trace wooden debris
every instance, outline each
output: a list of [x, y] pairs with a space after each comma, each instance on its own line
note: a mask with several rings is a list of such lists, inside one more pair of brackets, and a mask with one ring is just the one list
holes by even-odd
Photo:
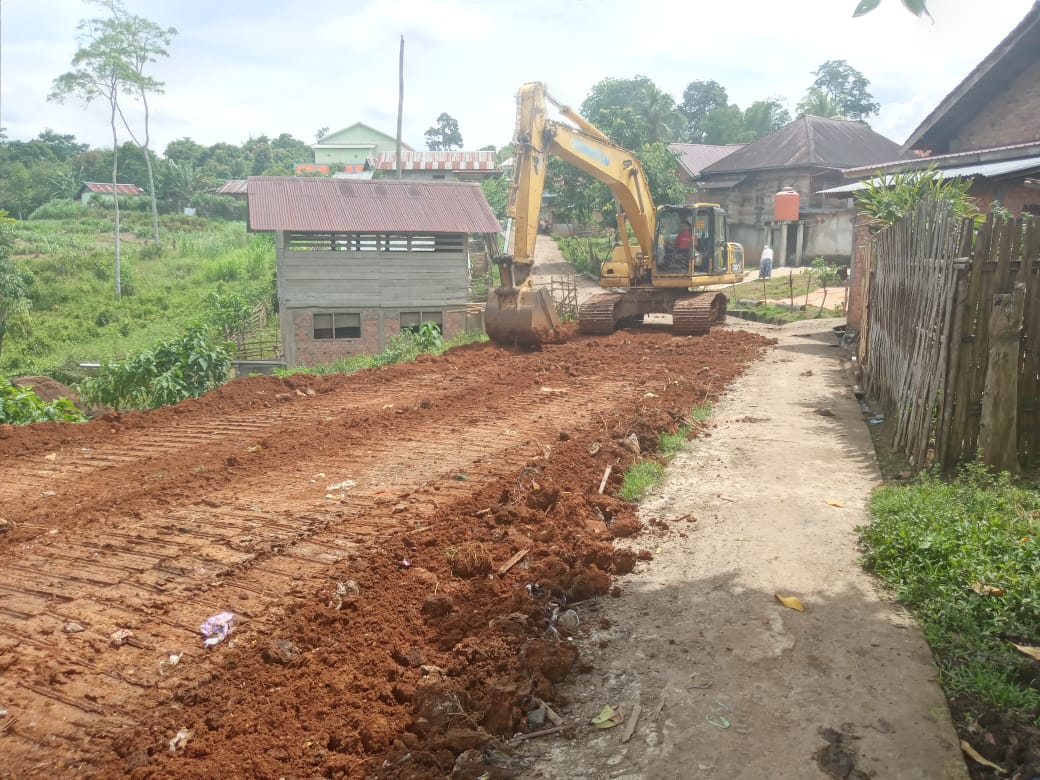
[[504, 564], [498, 569], [498, 574], [503, 575], [523, 559], [528, 553], [530, 549], [523, 549], [515, 554]]
[[532, 701], [545, 710], [548, 718], [554, 725], [564, 725], [564, 719], [557, 713], [544, 701], [537, 697], [532, 697]]
[[518, 735], [513, 738], [512, 742], [518, 742], [553, 734], [567, 730], [574, 727], [576, 723], [562, 723], [562, 724], [531, 732]]
[[628, 719], [624, 733], [621, 739], [622, 743], [627, 743], [633, 735], [637, 722], [641, 713], [641, 707], [639, 704], [635, 704]]
[[603, 477], [599, 486], [598, 493], [601, 494], [603, 493], [611, 472], [612, 470], [612, 465], [608, 465], [605, 470]]

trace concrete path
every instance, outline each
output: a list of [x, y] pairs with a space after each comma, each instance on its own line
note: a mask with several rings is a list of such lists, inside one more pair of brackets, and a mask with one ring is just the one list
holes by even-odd
[[[734, 321], [728, 326], [759, 330], [779, 342], [732, 387], [714, 410], [709, 429], [669, 466], [666, 482], [645, 501], [642, 513], [648, 530], [633, 542], [654, 552], [654, 560], [620, 581], [621, 596], [577, 606], [583, 629], [577, 639], [586, 667], [561, 687], [561, 714], [583, 723], [574, 738], [549, 737], [524, 743], [524, 750], [539, 757], [524, 777], [585, 779], [786, 778], [964, 779], [968, 778], [928, 646], [916, 624], [878, 590], [877, 583], [860, 565], [856, 527], [866, 522], [868, 497], [880, 478], [863, 416], [843, 377], [831, 321], [817, 320], [778, 328]], [[608, 703], [631, 718], [637, 705], [642, 709], [629, 742], [624, 742], [625, 726], [600, 731], [587, 724]], [[781, 605], [774, 594], [801, 598], [804, 613]]]

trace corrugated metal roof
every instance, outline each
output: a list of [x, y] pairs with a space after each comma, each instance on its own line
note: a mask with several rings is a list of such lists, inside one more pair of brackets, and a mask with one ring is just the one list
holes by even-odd
[[892, 168], [901, 169], [905, 167], [924, 168], [934, 165], [940, 167], [945, 163], [955, 162], [961, 159], [974, 158], [972, 162], [981, 162], [988, 158], [992, 160], [996, 158], [1011, 158], [1024, 152], [1028, 154], [1040, 148], [1040, 140], [1029, 142], [970, 150], [961, 152], [931, 155], [922, 157], [915, 156], [902, 159], [875, 163], [846, 169], [842, 172], [847, 176], [854, 176], [864, 173], [873, 173], [879, 169]]
[[745, 144], [716, 145], [706, 144], [672, 143], [668, 145], [668, 149], [679, 154], [679, 162], [691, 177], [697, 177], [701, 170], [728, 155], [744, 147]]
[[[111, 195], [113, 192], [113, 184], [110, 182], [84, 182], [81, 192], [84, 189], [94, 193]], [[145, 190], [134, 184], [120, 184], [115, 185], [118, 195], [143, 195]]]
[[249, 228], [256, 231], [287, 230], [305, 232], [341, 231], [346, 232], [462, 233], [499, 233], [501, 228], [478, 184], [466, 182], [395, 180], [349, 180], [285, 177], [249, 177], [248, 184]]
[[215, 191], [216, 193], [225, 195], [246, 194], [247, 192], [247, 180], [229, 180]]
[[[978, 176], [988, 178], [994, 178], [1015, 173], [1026, 172], [1035, 169], [1040, 169], [1040, 156], [988, 163], [983, 163], [943, 169], [938, 169], [936, 172], [939, 179], [946, 179]], [[866, 180], [823, 190], [817, 194], [838, 194], [858, 191], [867, 188]], [[884, 184], [891, 184], [894, 179], [894, 175], [887, 175], [883, 177]]]
[[[494, 151], [429, 151], [423, 152], [403, 151], [401, 159], [402, 170], [440, 170], [457, 172], [472, 171], [493, 172], [497, 170]], [[374, 165], [377, 170], [396, 170], [396, 152], [381, 152], [376, 155]]]
[[702, 170], [703, 176], [727, 173], [800, 166], [807, 167], [844, 168], [895, 159], [900, 146], [865, 125], [854, 121], [827, 119], [813, 116], [803, 115], [782, 128], [726, 156]]

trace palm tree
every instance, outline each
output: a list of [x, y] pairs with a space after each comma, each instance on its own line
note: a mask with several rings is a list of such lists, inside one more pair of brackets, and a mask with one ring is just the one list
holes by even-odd
[[812, 87], [796, 108], [798, 113], [826, 118], [839, 119], [845, 119], [845, 113], [842, 107], [825, 91], [818, 87]]

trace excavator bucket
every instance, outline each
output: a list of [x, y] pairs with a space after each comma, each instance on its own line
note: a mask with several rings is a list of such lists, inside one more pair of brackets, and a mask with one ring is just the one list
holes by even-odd
[[527, 345], [531, 346], [563, 341], [560, 321], [550, 296], [544, 289], [536, 289], [529, 281], [518, 287], [500, 287], [492, 290], [489, 294], [484, 316], [485, 330], [492, 341], [505, 345]]

